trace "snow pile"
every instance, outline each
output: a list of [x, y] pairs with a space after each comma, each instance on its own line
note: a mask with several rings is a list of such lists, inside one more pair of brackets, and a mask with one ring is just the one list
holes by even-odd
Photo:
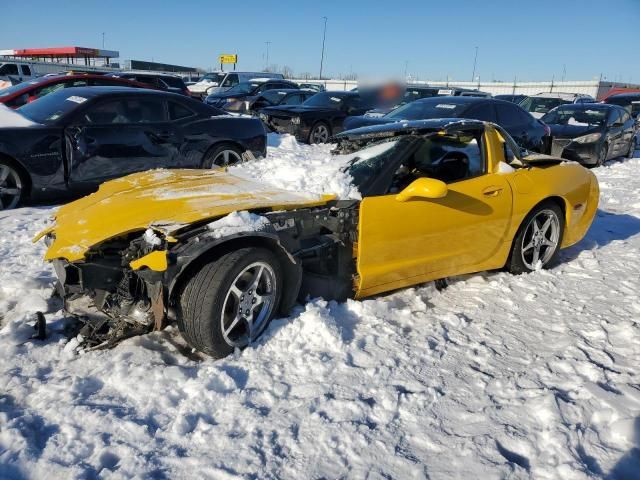
[[271, 224], [267, 218], [245, 211], [235, 211], [222, 218], [208, 224], [207, 228], [213, 232], [212, 235], [216, 239], [244, 232], [260, 231], [268, 228]]
[[[585, 240], [562, 252], [555, 268], [518, 276], [495, 272], [457, 278], [441, 293], [429, 284], [362, 301], [332, 302], [317, 299], [296, 308], [289, 318], [275, 319], [258, 343], [219, 362], [192, 354], [175, 328], [127, 340], [114, 349], [76, 355], [65, 351], [64, 318], [56, 301], [47, 301], [55, 280], [50, 267], [41, 263], [43, 244], [30, 244], [30, 236], [42, 228], [52, 209], [24, 209], [0, 214], [0, 424], [0, 479], [43, 478], [433, 478], [534, 478], [539, 479], [636, 478], [640, 467], [640, 299], [640, 157], [594, 169], [601, 185], [601, 208]], [[328, 148], [294, 146], [285, 136], [281, 147], [270, 146], [271, 165], [284, 170], [293, 164], [292, 153], [298, 149], [305, 160], [323, 164]], [[34, 330], [24, 322], [34, 310], [45, 310], [51, 336], [43, 342], [28, 339]], [[240, 211], [222, 220], [237, 225], [246, 221]]]
[[351, 198], [360, 199], [360, 193], [351, 183], [352, 179], [344, 169], [346, 162], [329, 154], [334, 145], [304, 145], [297, 142], [294, 136], [269, 134], [268, 139], [268, 153], [266, 159], [255, 162], [249, 162], [229, 168], [232, 173], [241, 172], [259, 182], [265, 182], [283, 189], [301, 193], [332, 194], [344, 199]]
[[33, 126], [38, 124], [28, 119], [22, 115], [4, 105], [5, 104], [0, 104], [0, 128], [28, 127]]

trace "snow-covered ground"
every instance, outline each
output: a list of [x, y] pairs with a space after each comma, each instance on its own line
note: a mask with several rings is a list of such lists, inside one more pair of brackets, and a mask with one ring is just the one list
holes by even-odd
[[[442, 293], [429, 284], [362, 301], [328, 302], [318, 299], [298, 308], [289, 318], [274, 320], [263, 339], [236, 356], [218, 361], [188, 357], [175, 329], [126, 340], [113, 350], [74, 355], [65, 345], [64, 319], [55, 302], [47, 301], [55, 278], [50, 267], [41, 263], [44, 245], [29, 242], [51, 214], [52, 208], [25, 208], [0, 215], [0, 478], [126, 478], [363, 478], [376, 479], [533, 478], [537, 479], [640, 478], [640, 158], [616, 162], [595, 170], [601, 185], [601, 207], [586, 240], [560, 254], [562, 262], [551, 270], [519, 276], [491, 272], [457, 279]], [[281, 182], [294, 189], [310, 187], [292, 173], [305, 168], [297, 156], [322, 167], [326, 163], [327, 147], [300, 147], [289, 137], [272, 137], [267, 170], [252, 172], [265, 179], [279, 169], [292, 174]], [[31, 314], [38, 310], [46, 311], [52, 334], [46, 342], [32, 340]]]

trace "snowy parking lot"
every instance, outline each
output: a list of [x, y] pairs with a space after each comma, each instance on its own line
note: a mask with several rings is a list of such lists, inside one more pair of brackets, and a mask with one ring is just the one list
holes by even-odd
[[[430, 284], [365, 300], [337, 303], [316, 299], [298, 307], [290, 317], [275, 320], [260, 341], [232, 357], [217, 361], [190, 355], [175, 328], [127, 340], [112, 350], [76, 354], [66, 347], [65, 320], [56, 300], [49, 300], [55, 278], [50, 266], [42, 263], [44, 245], [30, 242], [55, 211], [55, 207], [31, 207], [0, 213], [0, 479], [63, 478], [268, 478], [521, 479], [640, 478], [640, 158], [610, 162], [594, 171], [600, 180], [601, 204], [594, 223], [584, 241], [560, 253], [560, 262], [551, 269], [518, 276], [495, 271], [452, 279], [449, 287], [440, 292]], [[313, 179], [295, 174], [308, 162], [327, 163], [328, 146], [300, 146], [290, 137], [271, 136], [267, 168], [245, 167], [259, 178], [267, 178], [278, 167], [291, 173], [279, 179], [282, 186], [301, 190], [332, 182], [330, 168], [326, 178]], [[33, 313], [45, 310], [51, 336], [45, 341], [31, 340]]]

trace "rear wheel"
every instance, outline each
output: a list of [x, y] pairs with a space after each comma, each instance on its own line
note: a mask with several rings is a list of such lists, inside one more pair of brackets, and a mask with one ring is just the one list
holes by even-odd
[[512, 248], [507, 267], [511, 273], [517, 274], [533, 271], [545, 267], [556, 258], [560, 248], [564, 230], [564, 217], [561, 208], [555, 203], [548, 201], [536, 207], [525, 219], [513, 242]]
[[262, 333], [277, 310], [282, 294], [283, 273], [279, 262], [275, 255], [267, 249], [250, 247], [241, 249], [224, 255], [218, 259], [204, 265], [186, 284], [180, 298], [178, 321], [179, 327], [188, 343], [195, 348], [217, 358], [222, 358], [232, 353], [234, 349], [244, 347], [254, 340]]
[[9, 162], [3, 159], [0, 159], [0, 210], [6, 210], [16, 208], [22, 202], [25, 192], [25, 182], [22, 178], [18, 170]]
[[309, 137], [309, 144], [326, 143], [330, 136], [330, 130], [328, 125], [322, 122], [319, 122], [313, 126], [310, 132]]
[[218, 145], [212, 148], [207, 154], [204, 161], [204, 168], [211, 168], [224, 167], [236, 164], [242, 162], [242, 151], [234, 145], [228, 144], [224, 144]]

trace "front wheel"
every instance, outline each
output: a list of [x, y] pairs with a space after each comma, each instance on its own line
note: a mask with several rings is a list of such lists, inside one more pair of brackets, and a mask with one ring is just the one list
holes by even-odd
[[267, 249], [254, 247], [236, 250], [206, 264], [186, 283], [179, 300], [178, 325], [186, 340], [191, 346], [216, 358], [222, 358], [232, 353], [235, 348], [244, 348], [262, 333], [277, 310], [282, 294], [283, 274], [279, 261], [273, 253]]
[[629, 149], [626, 155], [626, 158], [633, 158], [636, 149], [637, 143], [637, 139], [635, 135], [634, 135], [631, 140], [630, 142]]
[[309, 139], [309, 143], [311, 144], [326, 143], [330, 136], [330, 131], [328, 126], [324, 123], [320, 122], [313, 126], [310, 132]]
[[525, 219], [513, 242], [512, 248], [507, 267], [510, 272], [514, 274], [529, 272], [545, 267], [554, 260], [559, 251], [564, 231], [564, 216], [560, 207], [552, 202], [545, 202], [534, 209]]
[[599, 146], [597, 153], [596, 166], [598, 167], [603, 165], [607, 159], [608, 149], [608, 144], [604, 143]]

